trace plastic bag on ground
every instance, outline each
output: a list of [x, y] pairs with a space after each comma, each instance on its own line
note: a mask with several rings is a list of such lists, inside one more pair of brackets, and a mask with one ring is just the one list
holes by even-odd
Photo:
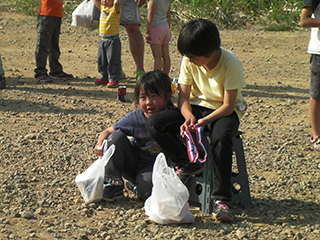
[[[115, 146], [111, 145], [104, 153], [103, 157], [98, 159], [86, 170], [82, 173], [76, 176], [76, 177], [75, 181], [80, 191], [85, 202], [86, 203], [98, 201], [102, 199], [103, 195], [103, 188], [105, 169], [105, 165], [106, 165], [113, 154], [115, 150]], [[107, 148], [105, 145], [105, 149]]]
[[153, 186], [151, 195], [145, 202], [145, 213], [150, 217], [148, 218], [160, 224], [192, 223], [194, 220], [192, 213], [189, 210], [189, 206], [188, 202], [189, 196], [189, 192], [187, 188], [181, 181], [176, 174], [173, 168], [169, 167], [167, 163], [166, 159], [163, 153], [160, 153], [157, 157], [153, 169], [152, 178]]

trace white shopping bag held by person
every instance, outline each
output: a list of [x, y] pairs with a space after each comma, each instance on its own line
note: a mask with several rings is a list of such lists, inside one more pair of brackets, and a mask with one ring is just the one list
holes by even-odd
[[115, 145], [111, 145], [107, 150], [106, 142], [105, 140], [102, 146], [104, 146], [104, 152], [103, 157], [97, 159], [87, 170], [80, 174], [76, 176], [75, 181], [86, 203], [97, 201], [101, 200], [103, 196], [103, 185], [104, 181], [105, 167], [111, 157], [114, 153], [115, 149]]
[[189, 210], [189, 203], [188, 205], [189, 193], [187, 187], [183, 184], [176, 174], [173, 168], [169, 167], [164, 154], [160, 153], [157, 157], [153, 169], [152, 178], [153, 186], [151, 195], [145, 202], [145, 213], [150, 217], [148, 218], [160, 224], [192, 223], [194, 220], [192, 213]]

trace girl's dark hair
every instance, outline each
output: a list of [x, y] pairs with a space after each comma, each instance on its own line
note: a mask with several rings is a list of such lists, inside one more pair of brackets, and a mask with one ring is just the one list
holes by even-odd
[[211, 53], [217, 50], [219, 50], [221, 42], [219, 32], [215, 24], [209, 20], [205, 19], [193, 19], [186, 23], [182, 29], [179, 35], [177, 44], [178, 50], [183, 56], [191, 57], [198, 56], [210, 57]]
[[142, 89], [148, 97], [149, 92], [150, 93], [156, 94], [160, 96], [164, 96], [167, 101], [167, 106], [173, 106], [173, 104], [170, 99], [171, 93], [172, 95], [171, 84], [171, 80], [169, 76], [165, 73], [162, 71], [158, 70], [154, 70], [146, 73], [142, 75], [136, 84], [134, 91], [134, 95], [133, 99], [135, 103], [139, 104], [139, 97], [141, 89]]

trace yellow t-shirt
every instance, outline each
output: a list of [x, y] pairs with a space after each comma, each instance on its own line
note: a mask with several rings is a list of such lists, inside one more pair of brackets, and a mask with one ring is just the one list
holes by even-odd
[[208, 72], [203, 66], [198, 66], [190, 62], [187, 57], [183, 57], [180, 71], [179, 84], [192, 85], [189, 102], [193, 105], [197, 105], [212, 109], [216, 109], [223, 105], [224, 91], [227, 90], [231, 90], [238, 89], [236, 100], [235, 110], [239, 117], [239, 119], [243, 116], [247, 108], [247, 104], [241, 93], [241, 89], [245, 87], [245, 82], [243, 68], [241, 61], [231, 52], [221, 47], [221, 56], [217, 65]]
[[101, 9], [99, 30], [100, 36], [106, 35], [104, 36], [106, 36], [119, 34], [120, 24], [120, 13], [121, 12], [117, 13], [114, 7], [106, 7], [103, 5], [101, 5]]

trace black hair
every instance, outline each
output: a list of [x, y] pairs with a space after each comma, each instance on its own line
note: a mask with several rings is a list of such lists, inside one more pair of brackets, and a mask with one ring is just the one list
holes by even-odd
[[203, 56], [209, 58], [212, 52], [220, 49], [221, 40], [220, 39], [220, 35], [218, 30], [215, 24], [209, 20], [205, 19], [192, 19], [184, 25], [179, 35], [177, 44], [178, 50], [183, 56], [191, 57], [198, 56]]
[[154, 70], [144, 74], [141, 76], [136, 84], [134, 91], [134, 95], [133, 99], [135, 103], [139, 104], [139, 99], [140, 91], [143, 90], [148, 97], [149, 92], [150, 93], [156, 94], [160, 96], [164, 96], [167, 101], [167, 106], [173, 106], [173, 104], [170, 99], [170, 98], [172, 94], [171, 84], [171, 80], [169, 76], [165, 72], [158, 70]]

